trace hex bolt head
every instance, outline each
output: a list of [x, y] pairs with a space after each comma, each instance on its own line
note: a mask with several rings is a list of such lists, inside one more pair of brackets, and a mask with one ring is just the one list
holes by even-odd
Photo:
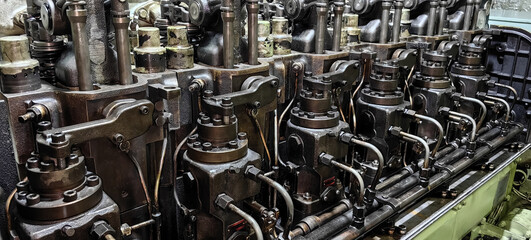
[[52, 135], [51, 137], [52, 143], [61, 143], [66, 141], [66, 135], [62, 132], [58, 132], [53, 134]]
[[202, 144], [202, 150], [204, 151], [208, 151], [212, 150], [212, 144], [210, 142], [206, 142]]
[[225, 105], [229, 105], [233, 103], [232, 102], [231, 98], [227, 97], [225, 97], [224, 99], [223, 97], [221, 104]]
[[29, 182], [27, 181], [21, 181], [16, 184], [17, 191], [28, 191], [29, 187], [28, 188]]
[[142, 115], [147, 115], [149, 112], [149, 108], [146, 106], [141, 106], [140, 105], [139, 110]]
[[327, 113], [327, 117], [332, 118], [336, 117], [335, 116], [335, 112], [331, 111], [328, 111]]
[[69, 225], [66, 225], [62, 227], [61, 231], [65, 236], [70, 237], [74, 236], [75, 232], [75, 228], [73, 228], [73, 227]]
[[246, 140], [247, 138], [247, 133], [243, 132], [239, 132], [238, 135], [238, 139], [241, 140]]
[[88, 176], [86, 180], [87, 180], [87, 186], [92, 187], [97, 186], [100, 182], [100, 178], [96, 175], [90, 175], [92, 176]]
[[35, 157], [31, 157], [25, 162], [27, 163], [27, 167], [30, 168], [38, 168], [39, 166], [39, 159]]
[[200, 119], [201, 124], [209, 124], [210, 122], [210, 118], [207, 116], [202, 116]]
[[294, 107], [293, 109], [292, 107], [292, 112], [293, 114], [297, 114], [300, 110], [298, 107]]
[[449, 197], [448, 196], [448, 191], [446, 190], [442, 190], [441, 195], [443, 198]]
[[75, 190], [68, 190], [63, 193], [63, 198], [64, 202], [69, 202], [73, 201], [77, 199], [77, 191]]
[[214, 118], [216, 119], [212, 119], [212, 122], [214, 126], [221, 126], [222, 124], [222, 120], [219, 118]]
[[17, 192], [17, 199], [21, 200], [25, 199], [28, 194], [28, 192], [26, 191], [21, 191]]
[[192, 144], [197, 141], [197, 135], [192, 135], [188, 137], [187, 142], [191, 144]]
[[26, 195], [26, 204], [29, 205], [34, 205], [39, 203], [40, 201], [40, 195], [36, 193], [30, 193]]
[[213, 96], [213, 91], [211, 90], [205, 90], [203, 93], [203, 98], [209, 98]]
[[407, 227], [404, 225], [400, 225], [398, 226], [399, 232], [401, 235], [405, 235], [407, 231]]
[[192, 148], [200, 148], [201, 146], [201, 142], [197, 141], [198, 142], [194, 142], [192, 146], [194, 147]]
[[451, 189], [450, 192], [452, 194], [450, 194], [452, 198], [456, 198], [458, 194], [457, 190], [453, 189]]
[[51, 122], [47, 121], [42, 121], [38, 123], [38, 131], [40, 131], [40, 132], [52, 129], [52, 125]]
[[54, 165], [48, 162], [42, 161], [39, 162], [39, 167], [41, 170], [42, 171], [52, 171], [54, 169]]
[[79, 156], [76, 154], [70, 154], [68, 158], [68, 162], [69, 166], [71, 164], [75, 164], [79, 162]]
[[229, 148], [234, 149], [238, 148], [238, 142], [235, 140], [231, 140], [233, 141], [229, 141]]
[[222, 209], [226, 209], [234, 200], [229, 196], [223, 193], [216, 197], [215, 202], [216, 206], [220, 207]]

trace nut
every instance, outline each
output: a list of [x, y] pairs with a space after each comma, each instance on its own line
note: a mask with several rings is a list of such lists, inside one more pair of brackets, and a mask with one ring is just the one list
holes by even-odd
[[94, 223], [91, 229], [90, 234], [96, 238], [97, 239], [101, 239], [110, 234], [114, 236], [115, 232], [115, 230], [106, 222], [102, 220]]
[[215, 201], [216, 206], [217, 206], [224, 210], [231, 204], [232, 204], [233, 200], [231, 197], [223, 193], [219, 195], [218, 195]]

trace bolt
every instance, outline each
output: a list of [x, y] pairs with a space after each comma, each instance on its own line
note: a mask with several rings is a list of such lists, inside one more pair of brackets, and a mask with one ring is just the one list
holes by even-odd
[[453, 189], [450, 190], [451, 196], [452, 198], [456, 198], [458, 194], [457, 190]]
[[400, 225], [398, 226], [399, 232], [402, 236], [403, 235], [406, 234], [407, 230], [407, 227], [404, 225]]
[[188, 137], [187, 142], [191, 144], [192, 144], [197, 141], [197, 135], [190, 135], [192, 136]]
[[92, 175], [88, 177], [87, 178], [87, 186], [92, 187], [97, 186], [99, 184], [100, 180], [98, 176], [96, 175]]
[[335, 116], [335, 112], [331, 111], [328, 111], [327, 113], [327, 117], [332, 118], [336, 117]]
[[238, 142], [234, 140], [232, 141], [230, 141], [229, 144], [229, 148], [234, 149], [238, 148]]
[[139, 107], [139, 110], [142, 115], [147, 115], [149, 112], [149, 108], [146, 106], [143, 106]]
[[64, 197], [63, 201], [66, 202], [71, 202], [77, 199], [77, 191], [75, 190], [68, 190], [63, 193], [63, 199]]
[[26, 204], [29, 205], [34, 205], [39, 203], [40, 201], [40, 195], [36, 193], [31, 193], [26, 196]]
[[200, 148], [201, 146], [201, 142], [198, 141], [193, 143], [193, 148]]
[[203, 116], [200, 118], [201, 124], [209, 124], [210, 122], [210, 118], [207, 116]]
[[303, 195], [303, 199], [309, 201], [313, 200], [312, 199], [311, 194], [310, 196], [309, 192], [305, 192]]
[[41, 132], [52, 129], [52, 125], [51, 122], [47, 121], [42, 121], [38, 123], [38, 131]]
[[122, 143], [124, 140], [124, 136], [122, 134], [118, 133], [113, 136], [113, 140], [117, 143]]
[[232, 104], [232, 101], [230, 97], [224, 97], [222, 100], [221, 104], [224, 105], [228, 105]]
[[17, 191], [26, 191], [28, 190], [28, 186], [29, 182], [27, 181], [21, 181], [16, 184]]
[[69, 164], [74, 164], [78, 163], [79, 159], [79, 156], [76, 154], [70, 154], [68, 158], [68, 164], [71, 165]]
[[278, 81], [273, 81], [272, 80], [271, 85], [273, 88], [277, 88], [279, 85]]
[[212, 144], [210, 142], [206, 142], [202, 144], [202, 149], [203, 151], [207, 151], [212, 150]]
[[247, 138], [247, 133], [243, 132], [239, 132], [238, 135], [238, 139], [241, 140], [246, 140]]
[[75, 232], [75, 228], [73, 228], [73, 227], [69, 225], [64, 225], [66, 226], [63, 226], [61, 230], [64, 235], [68, 237], [70, 237], [74, 236]]
[[52, 134], [51, 139], [52, 139], [52, 143], [61, 143], [66, 141], [66, 137], [64, 133], [62, 132], [59, 132]]
[[21, 200], [25, 199], [28, 194], [28, 192], [26, 191], [21, 191], [17, 192], [17, 199]]
[[205, 90], [203, 93], [203, 98], [209, 98], [213, 96], [213, 91], [211, 90]]
[[120, 150], [125, 152], [129, 150], [130, 148], [131, 143], [128, 141], [124, 141], [126, 142], [123, 142], [119, 144], [119, 148]]
[[54, 169], [54, 165], [51, 164], [47, 162], [41, 161], [39, 163], [39, 167], [41, 170], [42, 171], [52, 171]]
[[298, 107], [294, 107], [292, 110], [293, 115], [294, 114], [297, 114], [300, 110]]
[[222, 125], [222, 120], [219, 118], [214, 118], [216, 119], [212, 119], [212, 121], [214, 126], [218, 126]]
[[39, 166], [39, 160], [35, 157], [31, 157], [27, 160], [26, 164], [27, 162], [27, 167], [30, 168], [38, 168]]

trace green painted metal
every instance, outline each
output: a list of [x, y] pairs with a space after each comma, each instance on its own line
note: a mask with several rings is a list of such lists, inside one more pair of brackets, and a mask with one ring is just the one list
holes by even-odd
[[518, 160], [507, 166], [495, 176], [474, 192], [459, 203], [459, 204], [433, 223], [421, 233], [417, 235], [414, 239], [425, 240], [423, 239], [438, 240], [443, 240], [460, 239], [469, 233], [472, 228], [476, 227], [491, 210], [503, 200], [503, 197], [499, 199], [498, 189], [505, 189], [505, 195], [510, 194]]

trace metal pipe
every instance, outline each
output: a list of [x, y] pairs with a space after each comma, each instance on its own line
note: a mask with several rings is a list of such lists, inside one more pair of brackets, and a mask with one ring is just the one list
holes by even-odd
[[476, 135], [476, 127], [477, 129], [476, 123], [472, 117], [465, 114], [459, 113], [460, 112], [449, 111], [450, 115], [457, 116], [455, 117], [465, 118], [470, 121], [472, 125], [472, 129], [471, 134], [470, 141], [475, 141]]
[[459, 147], [458, 146], [455, 142], [449, 143], [446, 147], [439, 151], [437, 153], [434, 157], [435, 160], [440, 159], [440, 158], [445, 156]]
[[443, 1], [440, 1], [439, 15], [438, 28], [437, 34], [439, 35], [443, 35], [444, 33], [444, 27], [446, 20], [448, 12], [447, 8], [448, 2], [445, 0], [441, 0]]
[[463, 29], [461, 30], [470, 30], [471, 23], [472, 19], [473, 11], [473, 4], [474, 0], [467, 0], [466, 2], [466, 6], [465, 11]]
[[385, 44], [388, 43], [389, 20], [390, 10], [390, 9], [392, 5], [392, 0], [383, 0], [382, 3], [382, 12], [380, 24], [380, 36], [379, 43]]
[[85, 8], [86, 2], [77, 0], [73, 0], [68, 4], [68, 8], [66, 11], [71, 26], [72, 38], [74, 49], [75, 57], [78, 79], [79, 91], [88, 91], [93, 90], [93, 86], [92, 81], [90, 74], [89, 44], [86, 28], [87, 12]]
[[506, 100], [496, 97], [486, 95], [485, 98], [493, 101], [497, 101], [505, 105], [507, 112], [506, 110], [505, 120], [506, 122], [509, 121], [510, 116], [511, 112], [511, 110], [510, 106]]
[[394, 5], [394, 14], [392, 32], [392, 41], [396, 43], [400, 41], [401, 29], [402, 10], [404, 6], [404, 0], [395, 0]]
[[477, 22], [479, 15], [481, 0], [474, 0], [474, 4], [473, 5], [474, 8], [472, 22], [471, 28], [472, 26], [472, 30], [476, 29], [477, 25]]
[[462, 147], [458, 149], [447, 155], [436, 161], [436, 164], [439, 166], [444, 166], [452, 162], [453, 160], [461, 158], [467, 153], [467, 151], [466, 147]]
[[234, 32], [233, 31], [233, 23], [235, 19], [235, 15], [234, 11], [233, 2], [230, 0], [222, 0], [221, 13], [223, 24], [223, 57], [224, 61], [223, 63], [225, 68], [230, 69], [234, 68], [233, 36]]
[[427, 30], [427, 36], [433, 36], [435, 32], [436, 22], [437, 16], [437, 10], [438, 4], [439, 6], [438, 0], [430, 0], [430, 5], [428, 17]]
[[319, 215], [314, 215], [308, 216], [301, 220], [299, 224], [296, 225], [296, 228], [289, 233], [289, 240], [297, 236], [306, 234], [319, 227], [323, 224], [327, 222], [341, 214], [342, 214], [352, 208], [352, 204], [347, 199], [342, 199], [339, 204], [330, 211], [323, 213]]
[[430, 155], [430, 151], [429, 146], [425, 140], [417, 136], [406, 132], [400, 131], [399, 133], [402, 137], [406, 137], [403, 139], [410, 139], [415, 141], [423, 145], [424, 149], [425, 149], [425, 153], [423, 166], [425, 169], [429, 168]]
[[385, 160], [380, 150], [375, 146], [374, 145], [364, 141], [359, 140], [353, 137], [350, 140], [351, 143], [364, 147], [372, 151], [377, 155], [378, 161], [378, 168], [375, 176], [369, 188], [373, 190], [375, 189], [383, 170], [383, 168], [385, 165]]
[[258, 240], [262, 240], [264, 239], [263, 236], [260, 226], [256, 220], [253, 217], [237, 207], [237, 206], [231, 203], [228, 205], [228, 209], [235, 213], [244, 219], [250, 224], [254, 231], [256, 235], [256, 239]]
[[258, 58], [258, 15], [259, 7], [258, 0], [247, 0], [247, 4], [248, 18], [247, 22], [248, 26], [248, 61], [249, 65], [259, 65]]
[[438, 136], [438, 140], [431, 154], [433, 158], [434, 157], [438, 150], [442, 142], [445, 135], [444, 130], [442, 126], [436, 119], [426, 116], [419, 114], [415, 114], [414, 116], [422, 120], [428, 121], [432, 123], [437, 127], [439, 132]]
[[511, 111], [512, 109], [516, 103], [518, 99], [518, 94], [515, 88], [511, 86], [504, 84], [498, 83], [494, 83], [495, 86], [505, 88], [509, 90], [513, 93], [514, 97], [513, 104], [512, 102]]
[[486, 116], [487, 112], [487, 108], [485, 104], [481, 101], [475, 98], [468, 97], [464, 96], [460, 96], [461, 101], [462, 100], [467, 101], [478, 104], [481, 108], [482, 111], [481, 114], [479, 121], [477, 123], [477, 127], [480, 128]]
[[390, 177], [389, 177], [384, 181], [380, 183], [376, 186], [375, 190], [380, 191], [384, 190], [389, 187], [395, 184], [411, 174], [411, 172], [407, 169], [402, 169], [400, 172]]
[[[428, 188], [417, 186], [403, 194], [396, 201], [397, 205], [396, 209], [388, 205], [384, 205], [365, 217], [365, 223], [363, 227], [359, 229], [352, 227], [348, 227], [351, 223], [353, 210], [350, 210], [332, 220], [321, 227], [316, 229], [305, 236], [299, 236], [293, 239], [301, 240], [306, 239], [328, 239], [335, 234], [346, 227], [348, 228], [331, 239], [354, 239], [358, 237], [363, 233], [370, 230], [387, 219], [402, 208], [408, 205], [419, 197], [434, 189], [444, 183], [444, 181], [460, 172], [456, 171], [451, 174], [448, 171], [444, 170], [430, 178], [430, 183]], [[497, 148], [517, 136], [524, 128], [520, 125], [516, 125], [510, 130], [506, 136], [500, 136], [478, 149], [473, 158], [464, 157], [463, 161], [459, 161], [453, 165], [459, 165], [461, 170], [471, 165], [478, 160], [481, 159], [492, 150]]]
[[315, 53], [318, 54], [323, 54], [325, 49], [324, 50], [325, 42], [325, 35], [327, 31], [326, 28], [326, 23], [328, 11], [328, 7], [327, 0], [318, 0], [316, 4], [317, 20], [315, 38]]
[[141, 222], [130, 227], [132, 231], [133, 230], [134, 230], [142, 228], [146, 226], [148, 226], [154, 224], [156, 221], [153, 219], [149, 219], [149, 220]]
[[381, 196], [387, 197], [389, 198], [394, 197], [402, 193], [403, 192], [408, 190], [414, 186], [419, 183], [419, 175], [420, 174], [416, 173], [412, 175], [411, 175], [406, 178], [405, 178], [388, 188], [380, 192]]
[[113, 16], [113, 23], [115, 31], [115, 45], [117, 54], [118, 70], [119, 79], [118, 80], [121, 85], [127, 85], [133, 83], [132, 76], [131, 61], [130, 50], [130, 41], [128, 28], [130, 23], [128, 2], [119, 0], [111, 0], [111, 12]]
[[103, 237], [105, 237], [105, 240], [115, 240], [115, 239], [111, 234], [107, 234]]
[[358, 182], [359, 188], [359, 194], [357, 203], [361, 206], [363, 205], [365, 189], [365, 186], [364, 181], [361, 175], [353, 168], [342, 163], [332, 160], [331, 163], [332, 165], [345, 171], [350, 173], [356, 180]]
[[266, 183], [276, 190], [283, 198], [285, 202], [288, 212], [288, 216], [285, 225], [284, 233], [284, 237], [287, 238], [289, 234], [289, 230], [291, 226], [292, 222], [294, 218], [294, 205], [292, 200], [289, 194], [284, 187], [277, 182], [270, 178], [262, 174], [257, 174], [257, 178]]
[[340, 51], [341, 34], [341, 30], [342, 26], [345, 1], [343, 0], [336, 0], [338, 1], [334, 1], [334, 20], [333, 37], [333, 41], [332, 50], [335, 51]]

